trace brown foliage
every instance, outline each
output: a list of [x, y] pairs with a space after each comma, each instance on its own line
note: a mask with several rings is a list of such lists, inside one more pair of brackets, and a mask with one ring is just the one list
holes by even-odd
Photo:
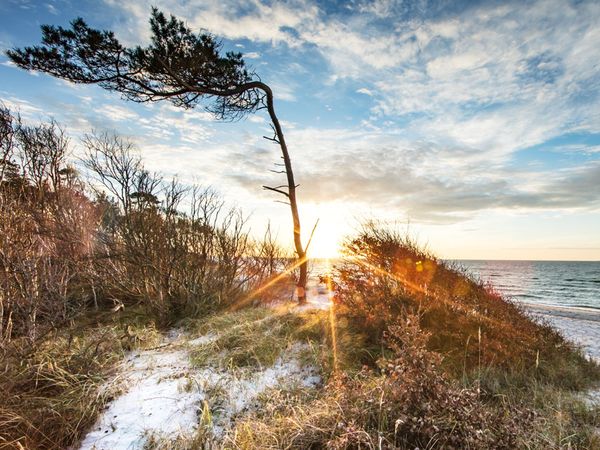
[[[99, 182], [99, 189], [112, 195], [113, 202], [103, 199], [105, 210], [101, 239], [98, 251], [102, 258], [98, 263], [100, 296], [127, 304], [144, 304], [162, 319], [169, 319], [173, 314], [200, 315], [234, 304], [280, 268], [285, 256], [268, 231], [263, 241], [252, 240], [248, 235], [244, 217], [240, 211], [226, 208], [224, 203], [214, 191], [195, 187], [186, 189], [175, 181], [167, 182], [159, 175], [148, 173], [131, 145], [115, 136], [102, 134], [87, 136], [84, 142], [87, 149], [85, 163]], [[185, 213], [183, 206], [184, 202], [189, 204]]]
[[533, 321], [515, 304], [504, 299], [489, 286], [475, 280], [467, 274], [421, 249], [409, 239], [374, 224], [368, 224], [358, 236], [345, 242], [344, 261], [337, 267], [335, 300], [342, 314], [348, 316], [370, 335], [373, 344], [377, 345], [384, 331], [408, 313], [418, 315], [421, 328], [429, 333], [428, 348], [444, 355], [444, 366], [454, 373], [478, 371], [495, 367], [512, 371], [533, 370], [543, 371], [544, 366], [556, 366], [556, 357], [563, 348], [564, 358], [570, 358], [573, 364], [584, 366], [588, 363], [572, 349], [556, 331]]
[[100, 217], [96, 208], [83, 192], [83, 188], [67, 163], [68, 147], [63, 131], [54, 123], [44, 124], [34, 127], [25, 127], [4, 108], [1, 128], [12, 132], [6, 134], [2, 146], [4, 154], [0, 187], [0, 313], [0, 343], [9, 341], [13, 336], [26, 336], [32, 341], [43, 332], [46, 325], [62, 323], [71, 318], [80, 307], [83, 272], [82, 268], [92, 252], [92, 232]]
[[[0, 130], [2, 157], [0, 191], [0, 346], [15, 337], [26, 336], [32, 343], [50, 329], [65, 323], [91, 308], [142, 306], [164, 324], [178, 314], [201, 315], [235, 304], [285, 265], [285, 254], [276, 244], [269, 230], [262, 241], [250, 239], [246, 227], [246, 220], [240, 211], [226, 208], [219, 196], [209, 189], [185, 188], [174, 180], [169, 182], [159, 175], [147, 172], [131, 143], [109, 134], [94, 134], [86, 136], [83, 142], [86, 152], [84, 164], [94, 181], [89, 185], [81, 180], [69, 163], [69, 148], [67, 136], [54, 122], [29, 127], [4, 107], [0, 111]], [[84, 190], [90, 186], [97, 197], [93, 201]]]
[[239, 425], [231, 438], [235, 448], [315, 448], [342, 449], [368, 448], [397, 449], [430, 448], [459, 449], [507, 449], [518, 448], [523, 433], [535, 417], [528, 409], [507, 406], [491, 407], [481, 399], [476, 389], [461, 389], [439, 370], [440, 355], [426, 349], [428, 335], [419, 328], [417, 316], [408, 316], [385, 332], [385, 342], [390, 355], [378, 360], [377, 367], [364, 369], [354, 376], [342, 371], [331, 378], [323, 396], [303, 405], [287, 405], [262, 420], [250, 420]]

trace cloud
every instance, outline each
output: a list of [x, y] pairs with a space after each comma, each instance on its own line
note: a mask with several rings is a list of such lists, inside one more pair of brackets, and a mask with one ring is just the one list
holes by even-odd
[[560, 153], [573, 153], [587, 155], [592, 155], [600, 152], [600, 145], [594, 145], [572, 144], [566, 144], [548, 148], [548, 150], [553, 152]]
[[[313, 20], [319, 11], [316, 6], [301, 0], [296, 1], [264, 3], [256, 0], [249, 2], [238, 2], [234, 0], [210, 0], [200, 3], [193, 4], [170, 0], [160, 0], [154, 3], [160, 10], [185, 18], [188, 25], [195, 29], [207, 29], [229, 39], [248, 39], [254, 41], [277, 43], [284, 42], [293, 45], [296, 41], [291, 32], [303, 22]], [[114, 0], [104, 0], [107, 5], [126, 11], [131, 19], [128, 28], [133, 28], [135, 32], [123, 30], [127, 35], [149, 37], [149, 32], [146, 25], [149, 13], [149, 9], [144, 2], [118, 2]]]
[[44, 110], [28, 101], [13, 96], [9, 93], [4, 91], [5, 92], [0, 92], [1, 95], [0, 102], [10, 109], [12, 113], [21, 115], [25, 120], [38, 123], [40, 120], [44, 120], [43, 116]]
[[[514, 157], [521, 150], [570, 133], [599, 133], [600, 125], [600, 80], [597, 63], [600, 58], [600, 5], [596, 2], [564, 2], [556, 0], [521, 2], [409, 2], [388, 0], [354, 1], [332, 12], [325, 3], [308, 0], [240, 2], [235, 0], [195, 2], [157, 0], [156, 6], [185, 19], [192, 28], [210, 27], [210, 31], [231, 41], [226, 44], [247, 49], [246, 58], [256, 59], [279, 100], [295, 103], [283, 107], [300, 109], [313, 100], [332, 107], [331, 117], [347, 105], [334, 102], [336, 93], [349, 93], [362, 109], [342, 112], [354, 116], [351, 126], [321, 128], [281, 117], [301, 185], [302, 198], [307, 201], [346, 201], [404, 213], [415, 219], [436, 223], [460, 221], [492, 209], [523, 211], [584, 209], [597, 210], [598, 145], [557, 145], [554, 151], [587, 156], [593, 161], [585, 166], [575, 163], [554, 172], [519, 166]], [[166, 105], [146, 110], [127, 106], [116, 101], [104, 101], [94, 109], [63, 107], [63, 113], [79, 130], [93, 125], [119, 129], [131, 135], [163, 165], [188, 173], [198, 171], [215, 180], [230, 181], [253, 197], [263, 184], [282, 184], [279, 175], [267, 172], [278, 159], [277, 150], [260, 139], [265, 122], [262, 116], [250, 116], [242, 134], [215, 129], [210, 116], [199, 111], [181, 111]], [[118, 37], [132, 44], [148, 38], [148, 8], [144, 2], [104, 1], [116, 12], [113, 18]], [[165, 156], [170, 144], [177, 158]], [[200, 148], [205, 167], [198, 163]]]
[[46, 3], [45, 5], [47, 10], [52, 14], [54, 15], [58, 15], [59, 13], [59, 12], [55, 6], [51, 3]]
[[[390, 137], [380, 132], [351, 131], [340, 129], [305, 129], [288, 132], [288, 144], [303, 156], [295, 158], [297, 179], [302, 180], [299, 192], [303, 201], [315, 203], [342, 202], [366, 206], [382, 211], [394, 211], [413, 220], [430, 223], [451, 223], [465, 220], [487, 210], [509, 210], [523, 213], [544, 210], [564, 211], [569, 210], [600, 211], [600, 161], [586, 166], [550, 171], [535, 171], [523, 168], [518, 169], [482, 163], [480, 152], [467, 148], [447, 148], [431, 142], [412, 142]], [[268, 157], [233, 174], [229, 178], [248, 190], [255, 190], [263, 184], [278, 185], [283, 181], [282, 177], [267, 172], [269, 159], [274, 155], [266, 153]], [[264, 193], [265, 199], [273, 195]]]
[[246, 59], [257, 59], [261, 57], [261, 54], [258, 52], [247, 52], [249, 53], [244, 53], [243, 56]]
[[280, 100], [292, 102], [296, 101], [296, 96], [294, 92], [295, 87], [293, 82], [285, 82], [275, 79], [269, 83], [274, 92], [276, 92], [276, 99]]

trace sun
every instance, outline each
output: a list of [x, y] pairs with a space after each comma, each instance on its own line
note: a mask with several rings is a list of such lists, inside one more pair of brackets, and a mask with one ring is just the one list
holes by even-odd
[[313, 204], [307, 206], [305, 223], [306, 223], [303, 233], [304, 242], [308, 242], [309, 237], [315, 223], [318, 221], [308, 252], [309, 258], [336, 258], [340, 256], [340, 247], [344, 237], [348, 232], [345, 218], [345, 214], [341, 213], [335, 205], [321, 204]]
[[331, 226], [327, 227], [323, 223], [323, 227], [320, 221], [319, 223], [309, 249], [309, 257], [314, 258], [335, 258], [339, 257], [340, 237], [337, 233], [337, 230]]

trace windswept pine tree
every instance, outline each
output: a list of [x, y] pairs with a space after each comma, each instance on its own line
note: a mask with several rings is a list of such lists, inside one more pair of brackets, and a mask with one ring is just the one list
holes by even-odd
[[150, 45], [127, 48], [119, 42], [112, 31], [102, 31], [91, 28], [80, 18], [73, 21], [70, 29], [48, 25], [42, 26], [42, 45], [7, 51], [9, 58], [21, 68], [44, 72], [75, 83], [97, 84], [106, 90], [120, 92], [125, 99], [141, 103], [167, 101], [178, 107], [190, 109], [199, 106], [212, 113], [220, 120], [235, 120], [262, 109], [267, 109], [274, 135], [266, 138], [279, 146], [282, 154], [286, 184], [279, 186], [262, 186], [268, 190], [284, 195], [290, 207], [293, 221], [293, 237], [300, 273], [297, 286], [298, 299], [302, 304], [306, 299], [307, 264], [306, 249], [302, 243], [295, 181], [290, 157], [280, 122], [275, 112], [273, 90], [253, 72], [247, 68], [241, 53], [227, 52], [223, 55], [221, 42], [206, 31], [196, 34], [180, 20], [172, 16], [168, 18], [154, 7], [150, 19], [152, 37]]

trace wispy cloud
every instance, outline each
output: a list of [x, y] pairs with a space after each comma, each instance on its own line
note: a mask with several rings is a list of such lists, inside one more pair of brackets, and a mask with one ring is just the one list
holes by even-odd
[[[592, 1], [469, 2], [378, 0], [328, 4], [311, 0], [268, 1], [212, 0], [196, 2], [157, 0], [155, 6], [183, 18], [194, 29], [206, 28], [224, 39], [227, 47], [244, 52], [263, 79], [273, 86], [297, 172], [303, 202], [348, 202], [430, 223], [450, 223], [474, 218], [483, 211], [517, 211], [534, 214], [540, 211], [598, 211], [599, 138], [570, 141], [568, 135], [600, 135], [600, 26], [600, 3]], [[81, 100], [76, 105], [46, 100], [79, 132], [89, 127], [114, 129], [135, 138], [157, 167], [190, 178], [195, 174], [235, 191], [237, 197], [259, 209], [273, 195], [259, 190], [262, 184], [281, 184], [277, 174], [267, 172], [278, 159], [278, 151], [260, 137], [270, 132], [263, 115], [254, 115], [238, 126], [217, 125], [205, 111], [182, 111], [166, 105], [136, 106], [79, 87], [70, 94]], [[107, 22], [128, 45], [147, 41], [149, 6], [141, 1], [104, 0]], [[559, 167], [542, 164], [522, 164], [519, 153], [536, 145], [540, 152], [567, 155]], [[33, 115], [41, 113], [30, 99], [21, 103], [22, 111]], [[541, 145], [561, 136], [568, 138], [548, 146]], [[88, 106], [93, 95], [94, 109]]]

